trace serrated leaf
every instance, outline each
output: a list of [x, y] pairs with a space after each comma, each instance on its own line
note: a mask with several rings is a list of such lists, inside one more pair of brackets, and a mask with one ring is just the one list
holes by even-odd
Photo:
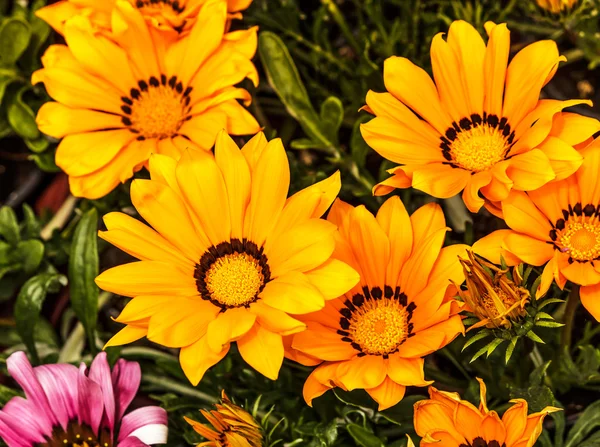
[[545, 344], [545, 342], [536, 334], [532, 331], [530, 331], [525, 334], [528, 338], [537, 343]]
[[17, 330], [19, 334], [31, 355], [35, 363], [40, 363], [34, 341], [34, 331], [39, 318], [42, 305], [48, 292], [57, 292], [61, 286], [66, 285], [67, 281], [64, 276], [56, 273], [42, 273], [31, 278], [23, 285], [16, 300], [14, 313]]
[[0, 209], [0, 234], [6, 241], [12, 245], [16, 245], [20, 240], [20, 233], [15, 212], [9, 206], [5, 206]]
[[550, 298], [545, 300], [538, 305], [538, 309], [540, 310], [550, 304], [555, 303], [563, 303], [566, 301], [561, 299], [555, 298]]
[[563, 323], [555, 322], [557, 321], [540, 320], [535, 323], [535, 326], [540, 327], [557, 328], [562, 327], [565, 325]]
[[349, 433], [355, 441], [357, 445], [364, 447], [385, 447], [382, 441], [372, 432], [366, 429], [361, 426], [356, 424], [350, 423], [346, 427]]
[[94, 341], [97, 315], [99, 290], [94, 281], [99, 273], [99, 265], [97, 243], [97, 230], [98, 220], [96, 208], [93, 208], [83, 215], [75, 230], [71, 246], [69, 265], [70, 296], [72, 308], [85, 329], [91, 349], [95, 349]]
[[505, 341], [504, 339], [495, 339], [486, 346], [488, 346], [487, 353], [486, 357], [489, 357], [497, 347]]
[[554, 318], [549, 314], [545, 312], [538, 312], [536, 315], [536, 319], [546, 319], [554, 321]]
[[505, 362], [507, 365], [509, 361], [512, 356], [513, 353], [517, 343], [518, 339], [519, 338], [515, 337], [510, 340], [510, 341], [507, 347], [505, 355]]
[[491, 335], [493, 335], [491, 331], [487, 329], [482, 329], [466, 341], [461, 351], [462, 352], [474, 343], [482, 339]]
[[469, 363], [473, 362], [482, 355], [487, 353], [488, 358], [490, 354], [490, 353], [505, 340], [501, 339], [494, 339], [489, 343], [484, 346], [479, 350], [476, 353], [471, 359]]
[[529, 381], [530, 385], [541, 385], [546, 374], [548, 368], [551, 363], [551, 359], [543, 364], [535, 368], [531, 373], [529, 377]]

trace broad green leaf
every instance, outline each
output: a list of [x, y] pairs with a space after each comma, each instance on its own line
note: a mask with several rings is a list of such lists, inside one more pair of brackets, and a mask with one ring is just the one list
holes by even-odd
[[28, 87], [24, 87], [15, 94], [11, 96], [10, 100], [7, 105], [7, 115], [8, 121], [14, 131], [20, 136], [25, 139], [34, 140], [38, 139], [41, 135], [35, 120], [35, 115], [31, 108], [23, 101], [22, 96], [25, 91]]
[[321, 127], [328, 137], [329, 141], [335, 142], [337, 145], [338, 137], [338, 132], [344, 119], [344, 111], [342, 102], [339, 98], [331, 96], [326, 99], [321, 105], [320, 111]]
[[16, 216], [15, 212], [9, 206], [5, 206], [0, 209], [0, 234], [9, 244], [16, 245], [20, 240], [20, 234]]
[[19, 396], [24, 397], [23, 393], [3, 385], [0, 385], [0, 407], [2, 407], [10, 400], [14, 397], [15, 397]]
[[7, 66], [12, 65], [17, 61], [26, 49], [29, 44], [31, 33], [30, 25], [26, 21], [16, 17], [12, 17], [4, 21], [0, 27], [0, 64]]
[[55, 159], [55, 148], [39, 154], [33, 154], [29, 156], [29, 159], [34, 161], [39, 168], [43, 171], [53, 173], [62, 171], [56, 166]]
[[38, 355], [34, 343], [34, 333], [36, 325], [39, 319], [42, 305], [48, 292], [53, 293], [58, 292], [61, 286], [66, 285], [67, 281], [64, 276], [56, 273], [42, 273], [31, 278], [23, 285], [16, 300], [14, 313], [17, 330], [28, 350], [37, 364], [39, 361]]
[[315, 148], [321, 148], [333, 154], [337, 152], [334, 142], [329, 139], [322, 126], [321, 118], [313, 108], [296, 66], [284, 42], [274, 33], [266, 31], [259, 34], [258, 51], [267, 75], [269, 83], [281, 100], [290, 115], [298, 121], [309, 138], [315, 142]]
[[18, 80], [22, 80], [16, 70], [7, 68], [0, 68], [0, 102], [1, 104], [5, 92], [8, 85]]
[[33, 152], [37, 153], [41, 153], [45, 151], [49, 147], [50, 143], [48, 139], [42, 135], [38, 138], [33, 140], [25, 139], [24, 141], [28, 148]]
[[70, 296], [72, 308], [85, 329], [90, 345], [90, 349], [95, 350], [95, 333], [98, 305], [99, 290], [94, 281], [99, 273], [99, 265], [97, 243], [97, 230], [98, 220], [96, 208], [92, 208], [83, 215], [75, 230], [71, 247], [69, 265]]
[[553, 406], [555, 402], [554, 394], [550, 388], [544, 385], [540, 386], [532, 386], [526, 389], [516, 388], [511, 389], [510, 394], [511, 399], [520, 398], [525, 399], [528, 403], [531, 412], [537, 412], [542, 410], [548, 406]]
[[44, 253], [44, 244], [38, 240], [33, 239], [19, 242], [16, 247], [16, 252], [23, 270], [25, 273], [30, 274], [36, 270], [42, 261]]
[[39, 238], [41, 227], [34, 212], [30, 206], [24, 203], [23, 208], [23, 215], [24, 215], [21, 229], [24, 239], [30, 239]]
[[366, 429], [361, 426], [356, 424], [350, 423], [346, 427], [349, 433], [355, 441], [358, 446], [367, 447], [384, 447], [383, 442], [372, 432]]
[[600, 400], [587, 407], [583, 413], [579, 417], [577, 421], [569, 432], [565, 446], [566, 447], [574, 447], [579, 446], [590, 433], [595, 429], [600, 426]]
[[373, 118], [367, 115], [363, 115], [354, 123], [350, 141], [350, 148], [352, 157], [355, 162], [359, 168], [363, 168], [366, 162], [366, 158], [371, 149], [364, 140], [360, 131], [360, 125], [369, 121]]

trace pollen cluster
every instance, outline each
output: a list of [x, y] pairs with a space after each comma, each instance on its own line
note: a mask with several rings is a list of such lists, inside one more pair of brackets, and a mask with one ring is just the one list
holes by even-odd
[[569, 253], [570, 257], [577, 261], [590, 261], [600, 256], [600, 223], [596, 220], [589, 222], [567, 221], [564, 230], [558, 236], [556, 242], [563, 247], [563, 251]]
[[264, 284], [264, 276], [258, 260], [246, 253], [233, 253], [219, 258], [215, 261], [207, 272], [205, 278], [206, 286], [213, 299], [226, 306], [231, 306], [236, 307], [244, 305], [254, 300]]
[[131, 89], [129, 97], [122, 97], [123, 104], [121, 108], [125, 115], [122, 119], [123, 123], [128, 126], [131, 132], [139, 134], [138, 140], [153, 138], [162, 139], [176, 136], [183, 122], [188, 118], [190, 110], [190, 96], [191, 88], [184, 89], [183, 84], [174, 76], [169, 79], [164, 74], [159, 78], [151, 77], [148, 82], [140, 81], [137, 87]]

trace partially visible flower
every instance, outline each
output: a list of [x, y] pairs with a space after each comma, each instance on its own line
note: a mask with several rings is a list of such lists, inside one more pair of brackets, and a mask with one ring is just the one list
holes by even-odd
[[513, 405], [503, 415], [501, 419], [495, 411], [490, 411], [487, 406], [485, 384], [481, 379], [477, 379], [480, 384], [480, 396], [481, 402], [478, 408], [469, 402], [461, 399], [457, 393], [440, 391], [433, 387], [429, 389], [430, 399], [415, 402], [414, 421], [415, 430], [422, 438], [420, 447], [532, 447], [542, 432], [542, 423], [547, 414], [561, 410], [554, 407], [546, 407], [542, 411], [528, 415], [528, 405], [525, 399], [514, 399], [510, 401]]
[[286, 356], [306, 365], [320, 364], [307, 379], [303, 391], [306, 402], [311, 406], [312, 400], [336, 386], [346, 390], [365, 389], [378, 404], [380, 411], [393, 406], [403, 398], [407, 386], [426, 386], [432, 383], [424, 378], [424, 357], [444, 347], [465, 331], [459, 313], [461, 304], [451, 298], [457, 294], [451, 281], [461, 284], [464, 279], [462, 269], [457, 257], [464, 254], [467, 247], [461, 244], [442, 248], [447, 230], [443, 213], [439, 205], [429, 204], [422, 207], [410, 216], [399, 198], [395, 196], [386, 201], [375, 217], [364, 206], [354, 207], [339, 200], [335, 202], [327, 219], [339, 226], [334, 257], [350, 265], [361, 274], [361, 281], [353, 289], [333, 300], [327, 302], [324, 309], [301, 317], [307, 324], [306, 331], [295, 334]]
[[[140, 11], [144, 19], [155, 29], [176, 34], [188, 31], [193, 27], [203, 6], [211, 0], [109, 0], [93, 1], [71, 0], [61, 0], [37, 11], [36, 15], [45, 21], [59, 33], [64, 35], [64, 27], [67, 20], [77, 15], [82, 15], [89, 18], [93, 26], [99, 30], [103, 30], [110, 33], [112, 29], [111, 18], [113, 9], [119, 1], [127, 2]], [[239, 12], [245, 9], [251, 4], [252, 0], [221, 0], [226, 3], [228, 12], [237, 17]]]
[[[463, 199], [470, 211], [477, 212], [485, 203], [503, 201], [512, 190], [526, 191], [535, 189], [555, 179], [563, 179], [577, 170], [583, 157], [572, 147], [585, 141], [600, 129], [599, 120], [568, 113], [560, 113], [563, 108], [590, 101], [576, 100], [567, 101], [539, 100], [540, 91], [553, 76], [564, 57], [559, 55], [556, 43], [550, 40], [536, 42], [520, 50], [509, 64], [510, 34], [505, 24], [485, 23], [489, 37], [487, 45], [474, 27], [463, 21], [454, 21], [445, 41], [441, 32], [432, 39], [431, 58], [435, 84], [427, 73], [404, 57], [390, 57], [384, 64], [385, 93], [368, 92], [365, 109], [376, 116], [360, 128], [367, 143], [385, 158], [401, 165], [388, 171], [394, 175], [374, 187], [375, 195], [384, 195], [396, 188], [416, 188], [436, 197], [447, 198], [462, 192]], [[492, 207], [490, 211], [498, 213], [498, 207]]]
[[341, 187], [339, 172], [288, 197], [290, 174], [286, 152], [280, 140], [267, 141], [261, 132], [240, 149], [226, 133], [222, 131], [216, 143], [214, 157], [211, 152], [189, 150], [177, 161], [157, 154], [150, 159], [151, 180], [133, 180], [131, 188], [131, 201], [148, 225], [122, 213], [110, 213], [103, 218], [109, 231], [99, 233], [101, 237], [140, 260], [106, 270], [95, 281], [102, 289], [133, 298], [116, 320], [126, 326], [108, 342], [106, 346], [126, 344], [146, 336], [151, 341], [168, 347], [181, 348], [179, 359], [184, 372], [194, 385], [198, 384], [207, 370], [221, 360], [235, 341], [243, 359], [256, 370], [272, 380], [277, 379], [284, 357], [283, 337], [304, 330], [306, 325], [295, 317], [322, 309], [327, 299], [333, 299], [351, 289], [359, 280], [359, 274], [345, 263], [331, 258], [335, 245], [336, 226], [320, 218], [333, 202]]
[[528, 192], [513, 192], [502, 204], [502, 211], [509, 230], [499, 230], [477, 241], [473, 247], [474, 251], [497, 264], [501, 254], [512, 264], [520, 261], [535, 266], [545, 265], [536, 296], [545, 294], [554, 280], [562, 290], [567, 280], [581, 286], [580, 295], [583, 306], [600, 322], [600, 226], [600, 180], [598, 176], [600, 169], [600, 138], [581, 150], [584, 160], [577, 173], [560, 182], [553, 182], [537, 190]]
[[193, 427], [195, 431], [208, 440], [196, 445], [199, 447], [261, 447], [263, 443], [262, 431], [260, 426], [251, 414], [250, 414], [241, 407], [232, 403], [223, 389], [222, 394], [221, 404], [215, 404], [216, 410], [207, 411], [199, 410], [212, 427], [200, 423], [187, 417], [183, 418]]
[[9, 447], [54, 446], [142, 447], [155, 444], [165, 444], [167, 440], [167, 415], [165, 410], [156, 406], [147, 406], [124, 414], [136, 394], [140, 383], [141, 375], [139, 364], [119, 359], [111, 372], [104, 352], [97, 355], [88, 371], [84, 363], [78, 368], [68, 364], [54, 364], [32, 367], [24, 352], [16, 352], [7, 359], [8, 371], [25, 392], [26, 399], [15, 397], [8, 402], [0, 412], [0, 436]]
[[44, 67], [33, 74], [32, 83], [43, 82], [49, 94], [56, 102], [48, 102], [39, 109], [36, 121], [41, 131], [55, 138], [62, 138], [56, 153], [56, 164], [68, 174], [71, 191], [75, 196], [95, 199], [105, 195], [147, 163], [150, 153], [160, 153], [178, 159], [184, 149], [210, 150], [220, 129], [226, 129], [233, 135], [255, 134], [261, 126], [238, 101], [251, 102], [249, 91], [233, 86], [248, 78], [256, 85], [259, 77], [251, 60], [257, 47], [256, 28], [224, 34], [227, 17], [225, 2], [217, 0], [207, 0], [189, 34], [173, 43], [151, 34], [141, 12], [128, 2], [118, 1], [112, 12], [113, 35], [110, 39], [95, 31], [88, 17], [78, 16], [69, 20], [64, 28], [67, 45], [51, 45], [42, 58]]
[[480, 321], [469, 327], [468, 331], [484, 326], [491, 328], [510, 328], [517, 319], [526, 315], [525, 306], [530, 298], [530, 293], [522, 284], [522, 279], [517, 268], [511, 268], [501, 269], [475, 255], [472, 251], [468, 251], [468, 259], [459, 258], [464, 270], [467, 291], [459, 289], [459, 295], [468, 306], [468, 310], [474, 314]]
[[558, 14], [565, 10], [569, 10], [579, 2], [579, 0], [536, 0], [538, 6], [554, 14]]

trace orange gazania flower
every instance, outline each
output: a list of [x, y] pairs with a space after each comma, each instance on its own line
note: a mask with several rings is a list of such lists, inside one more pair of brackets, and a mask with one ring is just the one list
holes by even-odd
[[565, 10], [569, 10], [579, 2], [579, 0], [536, 0], [537, 5], [542, 8], [554, 14], [558, 14]]
[[375, 195], [384, 195], [396, 188], [414, 187], [438, 198], [448, 198], [463, 191], [463, 199], [470, 210], [475, 213], [484, 205], [485, 199], [495, 202], [505, 199], [511, 190], [533, 190], [553, 180], [567, 177], [580, 166], [583, 157], [571, 146], [583, 142], [600, 129], [598, 120], [571, 114], [558, 114], [563, 108], [587, 101], [539, 100], [540, 90], [553, 76], [560, 61], [566, 60], [558, 53], [556, 42], [549, 40], [537, 42], [526, 47], [516, 54], [508, 66], [510, 38], [506, 24], [485, 23], [489, 38], [487, 47], [479, 33], [465, 21], [456, 21], [450, 27], [446, 41], [439, 33], [434, 38], [431, 47], [431, 57], [435, 84], [426, 72], [405, 58], [395, 57], [387, 59], [384, 65], [384, 82], [389, 93], [368, 92], [366, 110], [377, 116], [361, 128], [363, 136], [368, 144], [384, 157], [401, 165], [389, 171], [393, 176], [374, 187]]
[[184, 416], [184, 419], [193, 427], [195, 431], [208, 440], [197, 445], [197, 447], [262, 447], [263, 443], [262, 429], [253, 416], [242, 408], [234, 404], [227, 396], [223, 389], [220, 404], [215, 404], [215, 410], [210, 411], [200, 410], [202, 414], [211, 425], [211, 427]]
[[[82, 15], [89, 18], [94, 27], [110, 33], [112, 29], [111, 20], [113, 10], [118, 2], [127, 2], [139, 10], [146, 21], [158, 30], [169, 32], [174, 35], [181, 32], [189, 31], [196, 21], [203, 6], [211, 0], [81, 0], [61, 0], [56, 3], [37, 10], [36, 15], [45, 21], [59, 33], [64, 35], [64, 27], [67, 20], [77, 15]], [[227, 5], [227, 9], [230, 14], [238, 13], [247, 8], [253, 0], [223, 0]]]
[[360, 283], [344, 295], [327, 303], [323, 310], [302, 317], [307, 324], [307, 330], [295, 335], [287, 356], [306, 365], [321, 363], [308, 378], [304, 386], [304, 399], [311, 406], [312, 400], [332, 388], [339, 387], [346, 390], [365, 389], [379, 404], [380, 410], [393, 406], [403, 398], [406, 386], [425, 386], [431, 383], [424, 378], [423, 357], [445, 346], [464, 330], [459, 311], [459, 304], [450, 297], [456, 296], [456, 289], [450, 282], [463, 283], [464, 277], [457, 255], [466, 256], [464, 244], [442, 248], [447, 229], [441, 208], [436, 204], [425, 205], [410, 216], [398, 197], [391, 197], [380, 209], [376, 217], [363, 206], [353, 207], [339, 200], [332, 207], [328, 219], [338, 225], [340, 231], [334, 256], [350, 265], [362, 275]]
[[515, 399], [510, 401], [514, 405], [507, 410], [501, 418], [495, 411], [488, 410], [486, 398], [486, 388], [484, 383], [481, 379], [477, 379], [480, 384], [480, 396], [481, 402], [478, 408], [469, 402], [461, 399], [457, 393], [440, 391], [433, 387], [429, 389], [430, 399], [415, 403], [414, 424], [417, 434], [422, 437], [420, 447], [434, 446], [441, 447], [529, 447], [533, 445], [542, 432], [542, 423], [547, 414], [561, 410], [554, 407], [546, 407], [542, 411], [528, 415], [528, 405], [525, 399]]
[[220, 129], [225, 129], [233, 135], [255, 134], [260, 128], [256, 121], [237, 100], [241, 99], [248, 103], [252, 99], [245, 89], [233, 87], [247, 77], [257, 84], [258, 75], [251, 61], [257, 46], [256, 29], [225, 34], [226, 6], [222, 1], [209, 0], [201, 10], [197, 20], [188, 35], [170, 44], [160, 38], [153, 39], [140, 11], [127, 2], [118, 2], [113, 11], [113, 38], [109, 39], [93, 29], [88, 18], [79, 16], [69, 20], [65, 26], [66, 45], [52, 45], [42, 58], [44, 68], [33, 73], [33, 83], [42, 82], [55, 102], [48, 102], [38, 111], [37, 122], [41, 131], [55, 138], [63, 138], [57, 149], [56, 164], [69, 175], [71, 191], [74, 195], [93, 199], [102, 197], [144, 165], [153, 152], [178, 158], [184, 149], [210, 150]]
[[320, 218], [338, 194], [342, 183], [338, 173], [287, 198], [290, 176], [286, 153], [280, 140], [267, 142], [263, 134], [258, 134], [240, 150], [223, 131], [217, 140], [214, 158], [211, 152], [187, 150], [177, 162], [169, 157], [154, 155], [150, 160], [151, 180], [133, 180], [131, 188], [132, 203], [152, 228], [125, 214], [112, 212], [103, 218], [108, 231], [99, 233], [101, 237], [140, 260], [107, 270], [95, 279], [101, 289], [133, 298], [115, 321], [128, 325], [108, 342], [107, 346], [126, 344], [146, 336], [149, 340], [167, 347], [180, 348], [180, 362], [184, 372], [194, 385], [198, 384], [206, 370], [221, 360], [235, 341], [243, 359], [258, 371], [273, 380], [277, 378], [284, 356], [283, 336], [304, 330], [305, 324], [293, 317], [323, 309], [326, 299], [333, 299], [353, 287], [359, 280], [358, 273], [341, 261], [331, 259], [335, 244], [336, 226]]
[[476, 252], [494, 262], [503, 254], [508, 262], [515, 263], [519, 260], [535, 266], [545, 265], [537, 295], [545, 294], [554, 279], [561, 289], [568, 280], [581, 286], [580, 293], [582, 304], [600, 322], [600, 180], [598, 176], [600, 169], [600, 139], [597, 139], [581, 151], [584, 161], [577, 173], [562, 181], [551, 183], [537, 190], [526, 193], [514, 192], [501, 204], [506, 223], [511, 229], [497, 231], [479, 240], [473, 247]]

